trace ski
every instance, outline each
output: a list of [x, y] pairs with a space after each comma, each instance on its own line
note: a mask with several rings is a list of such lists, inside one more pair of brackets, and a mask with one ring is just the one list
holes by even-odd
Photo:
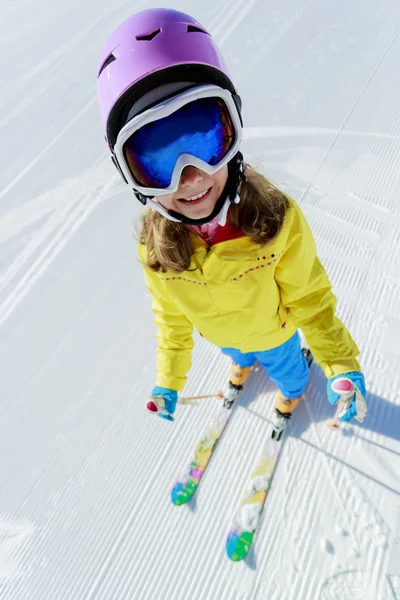
[[[250, 476], [241, 500], [240, 505], [229, 531], [226, 542], [226, 551], [229, 558], [236, 562], [244, 559], [248, 554], [252, 545], [254, 537], [271, 484], [282, 448], [284, 440], [284, 433], [290, 418], [291, 414], [284, 414], [276, 409], [276, 416], [270, 437], [264, 445]], [[309, 348], [303, 348], [302, 352], [307, 361], [308, 367], [312, 365], [313, 358]]]
[[181, 478], [177, 480], [171, 492], [171, 498], [173, 503], [178, 506], [188, 502], [194, 495], [199, 485], [206, 468], [211, 458], [219, 440], [227, 424], [239, 397], [243, 386], [229, 383], [229, 388], [223, 399], [223, 405], [221, 411], [208, 427], [196, 446], [193, 457], [186, 471]]
[[256, 530], [271, 483], [283, 444], [282, 431], [280, 431], [279, 440], [271, 438], [262, 450], [252, 471], [244, 492], [239, 509], [234, 519], [227, 537], [226, 546], [227, 555], [233, 561], [239, 561], [244, 559], [250, 550]]

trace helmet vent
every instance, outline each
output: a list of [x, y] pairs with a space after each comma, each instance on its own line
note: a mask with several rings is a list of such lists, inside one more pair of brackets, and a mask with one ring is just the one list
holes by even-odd
[[150, 41], [154, 39], [161, 31], [161, 29], [159, 28], [150, 33], [141, 35], [137, 35], [136, 38], [139, 41]]
[[106, 67], [111, 63], [116, 60], [116, 58], [112, 53], [105, 61], [101, 67], [100, 67], [98, 75], [99, 76]]
[[188, 25], [187, 30], [188, 34], [190, 32], [194, 32], [203, 33], [209, 35], [206, 31], [196, 26], [192, 25]]

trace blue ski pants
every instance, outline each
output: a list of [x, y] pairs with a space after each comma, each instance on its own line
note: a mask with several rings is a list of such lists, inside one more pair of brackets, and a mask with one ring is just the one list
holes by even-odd
[[222, 352], [227, 355], [237, 364], [241, 367], [246, 367], [251, 366], [258, 360], [284, 396], [287, 398], [295, 398], [301, 395], [304, 391], [308, 382], [309, 371], [306, 359], [302, 356], [300, 337], [297, 331], [292, 337], [280, 346], [265, 351], [244, 353], [239, 350], [232, 348], [221, 348]]

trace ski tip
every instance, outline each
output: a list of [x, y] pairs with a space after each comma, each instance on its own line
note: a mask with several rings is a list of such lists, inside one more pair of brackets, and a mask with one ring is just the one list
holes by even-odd
[[178, 482], [171, 491], [171, 500], [174, 505], [180, 505], [182, 502], [182, 496], [183, 486], [182, 484]]
[[149, 411], [153, 413], [157, 413], [158, 412], [158, 408], [156, 404], [151, 400], [147, 403], [147, 405], [146, 406]]
[[234, 562], [238, 562], [246, 558], [247, 555], [250, 550], [253, 540], [254, 532], [244, 531], [239, 530], [241, 529], [234, 529], [229, 532], [226, 542], [226, 550], [228, 558]]
[[179, 506], [188, 502], [192, 498], [194, 491], [185, 484], [181, 482], [177, 482], [174, 486], [171, 492], [171, 500], [174, 505]]

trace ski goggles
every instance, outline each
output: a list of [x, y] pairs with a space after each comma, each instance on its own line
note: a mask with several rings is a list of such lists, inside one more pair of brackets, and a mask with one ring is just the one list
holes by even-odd
[[158, 196], [171, 193], [178, 189], [181, 173], [186, 166], [191, 165], [211, 175], [228, 163], [238, 152], [241, 139], [242, 124], [238, 110], [230, 92], [213, 85], [206, 85], [190, 89], [162, 102], [129, 120], [119, 133], [114, 150], [114, 156], [128, 184], [145, 196]]

